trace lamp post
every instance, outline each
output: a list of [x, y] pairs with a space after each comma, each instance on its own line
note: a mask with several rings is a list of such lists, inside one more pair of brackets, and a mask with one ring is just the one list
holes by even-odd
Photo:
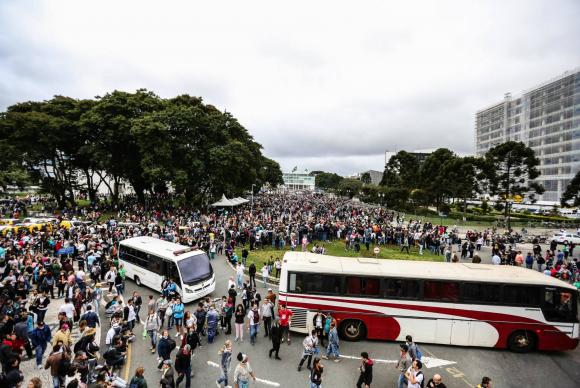
[[253, 210], [254, 194], [254, 188], [255, 184], [252, 184], [251, 187], [251, 215], [253, 214]]

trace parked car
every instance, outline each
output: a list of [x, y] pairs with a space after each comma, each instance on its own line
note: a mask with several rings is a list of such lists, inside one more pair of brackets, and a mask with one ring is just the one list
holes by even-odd
[[565, 233], [561, 232], [563, 233], [557, 233], [553, 235], [550, 241], [555, 241], [559, 244], [572, 243], [576, 244], [580, 244], [580, 235], [575, 234], [571, 233]]

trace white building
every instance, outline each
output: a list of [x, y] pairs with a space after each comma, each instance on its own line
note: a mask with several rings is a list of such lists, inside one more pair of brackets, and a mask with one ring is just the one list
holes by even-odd
[[580, 67], [545, 82], [515, 97], [507, 93], [504, 100], [476, 112], [475, 135], [476, 151], [477, 155], [483, 155], [494, 146], [510, 140], [521, 141], [534, 150], [540, 161], [541, 176], [537, 180], [547, 190], [539, 199], [558, 203], [569, 182], [580, 169]]
[[299, 172], [294, 170], [291, 172], [287, 172], [283, 173], [283, 177], [284, 185], [283, 189], [289, 191], [315, 191], [315, 176], [309, 175], [307, 171]]

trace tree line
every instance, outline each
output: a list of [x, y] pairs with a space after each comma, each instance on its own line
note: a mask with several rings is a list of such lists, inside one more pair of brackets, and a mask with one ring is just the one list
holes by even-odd
[[507, 210], [508, 203], [519, 197], [534, 202], [537, 195], [543, 194], [544, 188], [535, 180], [541, 175], [538, 167], [540, 163], [533, 150], [521, 142], [510, 141], [491, 148], [483, 157], [459, 156], [447, 148], [439, 148], [422, 160], [412, 153], [401, 151], [391, 157], [386, 166], [379, 186], [373, 186], [360, 180], [340, 177], [336, 174], [324, 172], [316, 175], [316, 186], [324, 189], [334, 191], [341, 195], [358, 196], [367, 201], [385, 204], [390, 208], [411, 210], [417, 206], [435, 206], [438, 211], [447, 212], [449, 200], [462, 200], [464, 209], [467, 200], [483, 193], [498, 196], [505, 204], [503, 208]]
[[232, 196], [240, 195], [254, 184], [258, 187], [268, 184], [275, 187], [283, 182], [279, 163], [262, 155], [262, 148], [230, 112], [222, 112], [212, 105], [204, 104], [202, 98], [186, 95], [165, 99], [143, 88], [133, 93], [117, 91], [92, 99], [76, 99], [59, 95], [47, 101], [30, 101], [12, 105], [0, 114], [0, 162], [3, 167], [0, 177], [0, 187], [15, 184], [19, 186], [39, 182], [43, 191], [52, 194], [60, 206], [74, 205], [76, 192], [85, 192], [91, 201], [96, 201], [99, 188], [105, 187], [113, 203], [119, 202], [121, 183], [129, 183], [140, 202], [144, 201], [146, 193], [165, 193], [170, 189], [185, 200], [200, 204], [225, 194]]

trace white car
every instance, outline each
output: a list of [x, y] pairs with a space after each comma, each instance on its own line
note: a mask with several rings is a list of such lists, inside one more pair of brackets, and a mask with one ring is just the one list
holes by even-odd
[[559, 244], [569, 243], [580, 244], [580, 235], [569, 233], [557, 233], [553, 235], [550, 241], [555, 241]]

